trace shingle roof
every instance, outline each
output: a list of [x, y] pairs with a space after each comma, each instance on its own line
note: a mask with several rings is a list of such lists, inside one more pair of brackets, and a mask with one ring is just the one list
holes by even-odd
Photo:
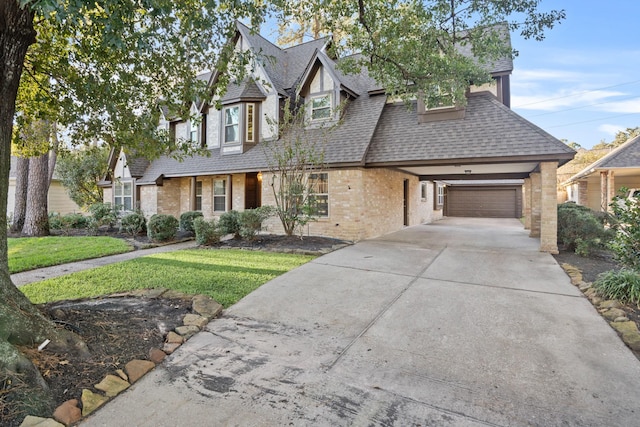
[[[511, 56], [500, 58], [483, 65], [483, 68], [490, 72], [492, 74], [497, 74], [510, 73], [513, 69], [513, 60]], [[508, 47], [511, 48], [511, 43], [510, 34], [508, 28], [506, 25], [498, 25], [495, 27], [502, 36]], [[457, 46], [458, 51], [466, 57], [476, 59], [472, 52], [472, 48], [471, 44], [467, 44], [463, 45]], [[478, 63], [477, 59], [475, 63]]]
[[[365, 94], [352, 101], [345, 113], [341, 124], [329, 130], [316, 129], [309, 130], [306, 134], [309, 138], [320, 142], [324, 141], [322, 149], [324, 153], [324, 163], [328, 165], [349, 164], [364, 165], [364, 159], [367, 148], [375, 130], [376, 124], [385, 105], [386, 97], [382, 96], [370, 96]], [[231, 173], [251, 171], [262, 171], [268, 169], [267, 153], [263, 142], [241, 154], [222, 155], [219, 148], [209, 150], [209, 156], [200, 155], [190, 156], [180, 160], [164, 156], [152, 162], [138, 183], [143, 184], [153, 184], [160, 176], [169, 177], [205, 175], [217, 175]]]
[[568, 183], [580, 179], [590, 174], [594, 170], [608, 169], [625, 168], [640, 168], [640, 135], [630, 139], [603, 157], [591, 164], [565, 182]]
[[569, 159], [573, 157], [574, 151], [557, 139], [518, 115], [502, 104], [491, 94], [486, 92], [469, 95], [465, 119], [446, 120], [419, 124], [414, 103], [410, 112], [404, 104], [390, 104], [385, 107], [366, 158], [366, 163], [389, 163], [409, 161], [424, 161], [450, 159], [463, 159], [532, 156], [558, 156], [558, 159]]
[[223, 104], [227, 102], [237, 102], [237, 100], [246, 99], [265, 99], [266, 97], [262, 91], [254, 81], [248, 81], [248, 80], [238, 84], [232, 83], [228, 85], [227, 90], [221, 101]]

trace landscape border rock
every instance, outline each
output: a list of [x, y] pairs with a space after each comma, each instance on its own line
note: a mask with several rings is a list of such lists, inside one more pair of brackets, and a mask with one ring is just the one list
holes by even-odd
[[44, 418], [27, 415], [19, 427], [31, 427], [35, 426], [54, 427], [64, 425], [69, 426], [74, 424], [95, 411], [153, 369], [164, 360], [167, 355], [171, 354], [192, 336], [205, 328], [209, 321], [217, 317], [223, 310], [222, 305], [208, 296], [200, 294], [196, 295], [188, 294], [162, 288], [154, 288], [107, 295], [102, 298], [111, 298], [134, 297], [154, 299], [163, 298], [191, 300], [192, 304], [192, 310], [196, 313], [184, 317], [182, 326], [177, 327], [166, 334], [163, 349], [150, 349], [149, 359], [158, 360], [133, 360], [127, 363], [124, 370], [118, 369], [112, 374], [106, 375], [102, 381], [94, 386], [97, 391], [83, 389], [81, 403], [76, 399], [68, 400], [56, 408], [51, 418]]
[[620, 301], [605, 299], [592, 287], [592, 283], [583, 281], [581, 271], [576, 267], [566, 263], [562, 263], [561, 266], [566, 273], [571, 278], [571, 283], [579, 288], [600, 314], [618, 334], [627, 347], [629, 347], [640, 360], [640, 332], [636, 323], [628, 318], [627, 314], [624, 310], [624, 305]]

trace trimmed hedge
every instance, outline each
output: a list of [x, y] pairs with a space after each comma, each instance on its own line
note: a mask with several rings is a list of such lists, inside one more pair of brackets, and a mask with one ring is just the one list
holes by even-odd
[[188, 211], [181, 214], [179, 222], [180, 224], [180, 230], [188, 232], [194, 232], [194, 221], [196, 218], [203, 217], [203, 213], [200, 211]]
[[193, 223], [195, 234], [195, 239], [197, 244], [203, 246], [211, 245], [219, 242], [221, 237], [224, 235], [214, 218], [208, 221], [201, 217], [196, 217]]
[[120, 226], [120, 232], [124, 232], [133, 236], [138, 235], [146, 230], [146, 220], [144, 216], [141, 212], [135, 212], [126, 215], [121, 219]]
[[574, 251], [580, 255], [586, 256], [594, 250], [605, 248], [607, 243], [612, 238], [612, 233], [604, 228], [603, 221], [590, 209], [586, 207], [578, 205], [572, 202], [562, 204], [558, 205], [558, 242], [564, 245], [566, 249]]
[[147, 232], [150, 239], [154, 241], [166, 241], [175, 238], [179, 225], [179, 221], [171, 215], [161, 214], [154, 214], [149, 220], [147, 226]]

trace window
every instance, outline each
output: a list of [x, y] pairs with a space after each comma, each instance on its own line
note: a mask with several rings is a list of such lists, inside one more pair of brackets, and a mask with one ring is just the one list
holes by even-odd
[[133, 183], [130, 181], [126, 181], [124, 182], [118, 182], [114, 183], [114, 204], [118, 209], [126, 211], [133, 211]]
[[246, 113], [246, 142], [254, 142], [254, 130], [255, 104], [247, 104]]
[[421, 181], [421, 198], [423, 201], [427, 199], [428, 197], [428, 187], [427, 189], [428, 183], [423, 181], [422, 183]]
[[214, 186], [213, 190], [214, 194], [214, 212], [226, 212], [226, 182], [225, 178], [220, 180], [214, 180]]
[[319, 120], [329, 118], [331, 113], [331, 98], [329, 94], [326, 95], [312, 98], [311, 101], [311, 120]]
[[441, 183], [435, 183], [436, 189], [436, 196], [434, 200], [434, 204], [435, 204], [434, 208], [437, 209], [442, 209], [444, 205], [445, 199], [445, 185]]
[[200, 211], [202, 210], [202, 193], [203, 185], [202, 181], [198, 181], [196, 182], [195, 193], [195, 210]]
[[320, 217], [329, 217], [328, 206], [328, 195], [329, 191], [328, 184], [328, 173], [314, 173], [309, 175], [308, 185], [309, 193], [309, 199], [312, 215]]
[[190, 141], [197, 144], [198, 142], [198, 127], [197, 123], [193, 123], [193, 121], [190, 126], [190, 132], [189, 137]]
[[239, 135], [239, 114], [240, 110], [238, 105], [233, 107], [228, 107], [224, 109], [224, 143], [230, 143], [240, 142]]

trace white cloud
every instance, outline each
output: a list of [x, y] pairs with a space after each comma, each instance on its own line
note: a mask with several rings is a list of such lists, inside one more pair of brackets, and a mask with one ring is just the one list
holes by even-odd
[[609, 124], [605, 124], [598, 126], [598, 130], [614, 136], [620, 131], [625, 130], [625, 127], [617, 125]]
[[597, 109], [603, 111], [621, 113], [640, 113], [640, 97], [634, 97], [636, 98], [626, 100], [622, 100], [618, 101], [614, 100], [605, 104], [597, 106]]
[[[554, 111], [581, 108], [606, 103], [611, 105], [612, 98], [617, 97], [624, 96], [626, 93], [613, 91], [599, 90], [587, 91], [574, 88], [568, 89], [563, 88], [552, 92], [539, 92], [534, 95], [512, 95], [511, 102], [513, 108], [531, 110]], [[617, 111], [606, 108], [599, 108], [600, 110], [611, 111]]]

